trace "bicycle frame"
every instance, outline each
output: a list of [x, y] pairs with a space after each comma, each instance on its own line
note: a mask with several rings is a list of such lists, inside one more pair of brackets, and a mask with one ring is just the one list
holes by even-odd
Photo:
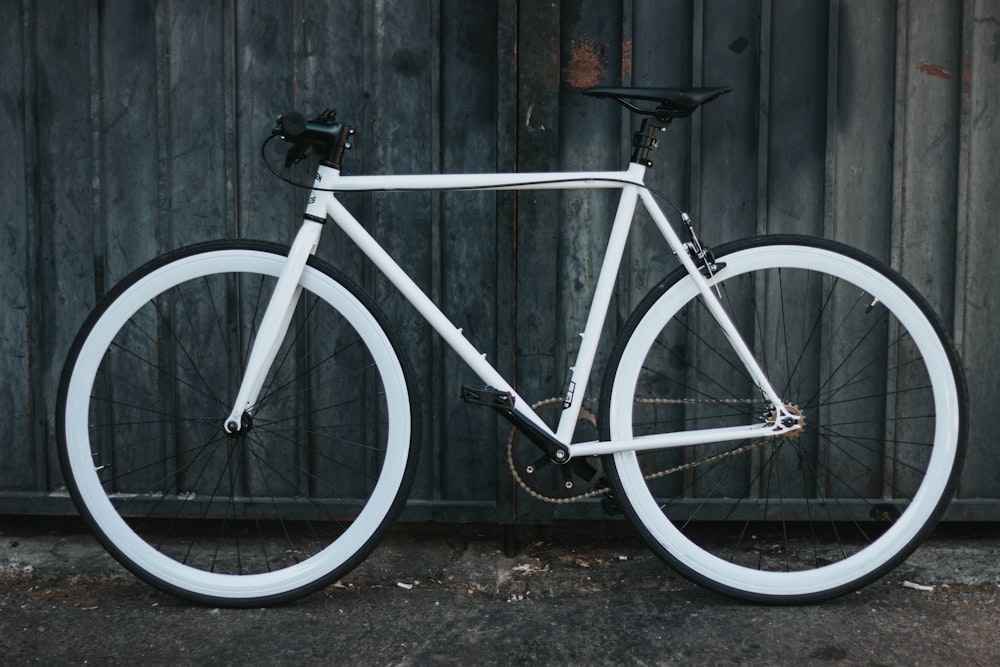
[[[326, 220], [331, 218], [485, 384], [512, 397], [512, 411], [561, 443], [567, 455], [558, 460], [561, 464], [575, 457], [759, 438], [773, 438], [801, 428], [797, 417], [787, 410], [713, 291], [714, 277], [705, 277], [643, 182], [646, 166], [632, 162], [626, 171], [489, 174], [444, 174], [372, 176], [342, 176], [334, 166], [320, 165], [301, 228], [296, 236], [258, 332], [233, 409], [224, 426], [231, 433], [242, 428], [244, 416], [251, 411], [290, 322], [301, 289], [297, 286], [309, 256], [315, 253]], [[580, 345], [567, 390], [566, 403], [555, 432], [551, 429], [500, 373], [410, 277], [336, 197], [335, 192], [387, 191], [524, 190], [621, 189], [622, 191]], [[644, 436], [624, 441], [570, 442], [579, 416], [636, 207], [640, 201], [699, 290], [700, 295], [764, 397], [770, 401], [776, 416], [770, 421], [742, 426], [695, 430]]]
[[[957, 353], [927, 302], [901, 275], [875, 258], [832, 240], [787, 234], [733, 241], [715, 255], [701, 244], [689, 216], [643, 184], [659, 132], [730, 89], [600, 87], [583, 92], [619, 103], [640, 118], [627, 168], [617, 171], [496, 174], [341, 176], [341, 165], [355, 131], [328, 110], [310, 120], [295, 111], [281, 115], [261, 148], [262, 161], [279, 179], [299, 187], [273, 168], [271, 140], [284, 141], [286, 168], [312, 154], [320, 164], [291, 248], [260, 241], [224, 239], [179, 248], [145, 263], [115, 285], [97, 304], [70, 346], [55, 399], [58, 454], [70, 497], [108, 552], [147, 583], [201, 604], [251, 607], [288, 601], [343, 578], [369, 554], [403, 510], [420, 468], [419, 415], [427, 409], [394, 333], [373, 298], [315, 257], [326, 225], [338, 226], [383, 275], [480, 380], [461, 388], [464, 402], [489, 407], [515, 426], [504, 452], [517, 496], [559, 503], [606, 497], [605, 509], [620, 509], [656, 553], [697, 584], [756, 603], [809, 603], [850, 592], [887, 573], [913, 551], [941, 517], [957, 484], [967, 438], [968, 393]], [[342, 202], [344, 192], [531, 190], [570, 190], [619, 198], [596, 275], [584, 290], [592, 301], [581, 328], [568, 331], [570, 375], [561, 398], [530, 405], [463, 333]], [[637, 210], [641, 205], [679, 263], [630, 313], [603, 369], [595, 362]], [[706, 537], [706, 524], [742, 522], [743, 528]], [[595, 371], [603, 371], [603, 392], [586, 391]], [[600, 393], [599, 423], [587, 397]], [[232, 409], [219, 414], [219, 391]]]

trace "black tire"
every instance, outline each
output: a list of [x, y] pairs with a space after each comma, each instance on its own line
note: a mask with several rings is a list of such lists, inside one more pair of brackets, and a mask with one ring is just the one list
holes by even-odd
[[416, 470], [419, 426], [417, 409], [409, 397], [412, 377], [398, 341], [374, 303], [347, 279], [312, 257], [299, 284], [303, 288], [292, 322], [252, 414], [253, 424], [234, 437], [223, 431], [254, 334], [288, 249], [261, 242], [220, 241], [183, 248], [152, 261], [126, 278], [101, 300], [73, 343], [62, 375], [57, 408], [60, 457], [66, 481], [77, 507], [107, 550], [136, 575], [165, 591], [209, 605], [256, 606], [286, 601], [316, 590], [342, 577], [372, 550], [403, 507]]
[[[814, 601], [849, 592], [882, 576], [908, 556], [935, 525], [949, 503], [965, 451], [967, 395], [960, 363], [939, 322], [923, 298], [896, 272], [854, 249], [826, 240], [785, 236], [756, 238], [727, 245], [716, 253], [723, 267], [711, 283], [781, 398], [805, 416], [805, 427], [792, 438], [729, 442], [609, 456], [604, 463], [619, 503], [656, 553], [690, 579], [720, 592], [750, 600], [781, 603]], [[653, 289], [629, 319], [613, 351], [602, 391], [600, 422], [604, 439], [622, 439], [645, 434], [764, 423], [772, 412], [702, 304], [690, 277], [678, 270]]]

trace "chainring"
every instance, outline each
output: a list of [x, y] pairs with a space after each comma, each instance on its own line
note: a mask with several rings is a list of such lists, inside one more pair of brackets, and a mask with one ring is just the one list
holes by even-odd
[[[508, 442], [508, 463], [512, 477], [526, 492], [538, 499], [552, 503], [567, 503], [600, 494], [607, 486], [600, 457], [594, 456], [573, 458], [567, 464], [557, 464], [516, 429], [512, 429]], [[582, 441], [597, 439], [597, 419], [593, 412], [585, 408], [581, 408], [575, 440]], [[564, 406], [564, 398], [549, 398], [532, 406], [545, 421], [555, 423]]]

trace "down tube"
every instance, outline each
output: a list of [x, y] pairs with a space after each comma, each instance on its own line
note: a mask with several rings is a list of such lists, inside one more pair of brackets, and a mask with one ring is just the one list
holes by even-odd
[[486, 355], [478, 351], [427, 295], [406, 273], [350, 212], [332, 193], [324, 192], [322, 196], [328, 214], [344, 232], [414, 307], [428, 323], [462, 359], [485, 384], [513, 394], [519, 412], [545, 431], [551, 434], [552, 430], [517, 393], [510, 384], [486, 359]]

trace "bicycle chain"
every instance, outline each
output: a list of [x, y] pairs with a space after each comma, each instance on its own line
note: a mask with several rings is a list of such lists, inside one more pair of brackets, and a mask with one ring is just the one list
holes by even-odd
[[[560, 498], [546, 495], [537, 491], [524, 481], [518, 472], [514, 457], [514, 446], [520, 436], [519, 431], [514, 427], [509, 435], [507, 445], [507, 457], [509, 470], [512, 477], [527, 494], [539, 500], [553, 504], [567, 504], [605, 493], [607, 489], [603, 488], [567, 497]], [[532, 409], [537, 410], [551, 406], [564, 404], [564, 399], [560, 397], [552, 397], [538, 402], [532, 405]], [[596, 427], [596, 415], [591, 411], [586, 411], [593, 418], [593, 422]], [[583, 410], [581, 410], [581, 418], [585, 418]], [[594, 402], [593, 398], [587, 402]]]
[[[507, 457], [511, 476], [527, 494], [539, 500], [552, 504], [567, 504], [595, 497], [610, 492], [610, 488], [606, 486], [566, 498], [557, 498], [539, 493], [524, 482], [516, 470], [513, 454], [514, 444], [519, 436], [518, 430], [513, 428], [508, 438]], [[702, 459], [678, 465], [667, 469], [644, 475], [644, 481], [650, 481], [702, 465], [720, 460], [758, 448], [768, 443], [769, 439], [762, 439], [743, 446]], [[761, 400], [749, 399], [725, 399], [710, 401], [695, 399], [666, 399], [646, 398], [634, 400], [639, 403], [652, 404], [689, 405], [705, 403], [748, 404], [759, 403]], [[553, 397], [533, 404], [533, 410], [558, 402], [562, 403], [564, 399], [560, 397]], [[587, 402], [595, 403], [597, 399], [587, 399]]]

